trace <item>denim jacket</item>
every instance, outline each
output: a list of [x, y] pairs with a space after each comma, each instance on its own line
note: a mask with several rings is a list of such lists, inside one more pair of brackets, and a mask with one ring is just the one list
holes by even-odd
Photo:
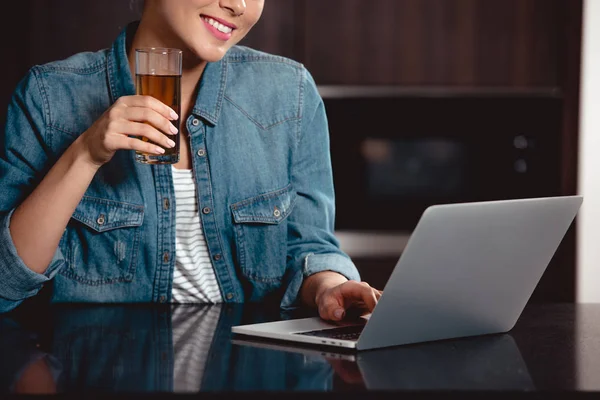
[[[298, 293], [304, 278], [319, 271], [332, 270], [354, 280], [360, 279], [354, 264], [340, 249], [334, 234], [334, 195], [325, 109], [312, 77], [302, 65], [284, 58], [236, 45], [219, 61], [206, 65], [191, 115], [183, 120], [189, 132], [193, 167], [202, 226], [223, 299], [228, 302], [278, 301], [283, 309], [298, 306]], [[136, 93], [127, 58], [127, 39], [131, 37], [136, 25], [129, 25], [108, 50], [77, 54], [67, 59], [32, 68], [16, 89], [8, 109], [7, 122], [0, 149], [0, 312], [8, 311], [39, 292], [43, 285], [52, 283], [51, 302], [95, 302], [118, 303], [170, 301], [175, 260], [175, 207], [171, 165], [146, 165], [135, 162], [133, 151], [119, 150], [112, 160], [100, 168], [72, 216], [48, 269], [41, 275], [30, 270], [18, 255], [9, 231], [10, 218], [14, 210], [34, 188], [66, 149], [119, 97]]]

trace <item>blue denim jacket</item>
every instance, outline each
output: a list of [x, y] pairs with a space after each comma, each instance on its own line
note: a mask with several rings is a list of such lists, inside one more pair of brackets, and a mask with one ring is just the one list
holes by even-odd
[[[355, 280], [360, 279], [352, 261], [340, 249], [334, 235], [334, 198], [327, 123], [324, 107], [312, 77], [302, 65], [287, 59], [238, 46], [231, 49], [221, 61], [206, 65], [192, 114], [183, 121], [190, 134], [193, 168], [203, 229], [223, 298], [225, 302], [278, 301], [284, 309], [297, 306], [299, 290], [304, 277], [325, 270], [335, 271]], [[10, 235], [9, 226], [12, 213], [72, 142], [121, 96], [135, 94], [127, 57], [126, 40], [136, 26], [131, 25], [124, 30], [110, 49], [94, 53], [81, 53], [64, 60], [34, 67], [17, 87], [8, 110], [6, 127], [0, 149], [0, 312], [10, 310], [52, 281], [52, 302], [170, 302], [175, 258], [175, 205], [171, 166], [138, 164], [132, 151], [118, 151], [110, 162], [101, 167], [72, 216], [49, 267], [43, 275], [35, 273], [22, 263]]]

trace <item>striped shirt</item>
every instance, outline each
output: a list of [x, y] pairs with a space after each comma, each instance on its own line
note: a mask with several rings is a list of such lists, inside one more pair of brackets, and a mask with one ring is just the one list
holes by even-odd
[[220, 290], [211, 261], [206, 241], [202, 229], [199, 213], [195, 182], [193, 176], [192, 170], [182, 170], [172, 167], [176, 204], [176, 264], [173, 277], [172, 301], [176, 303], [218, 303], [222, 302]]

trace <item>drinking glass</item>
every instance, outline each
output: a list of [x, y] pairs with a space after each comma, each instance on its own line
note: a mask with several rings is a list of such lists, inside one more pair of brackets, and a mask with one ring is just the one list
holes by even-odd
[[[167, 48], [140, 48], [135, 50], [136, 94], [152, 96], [173, 109], [179, 116], [181, 105], [182, 50]], [[136, 151], [135, 157], [138, 162], [149, 164], [174, 164], [179, 161], [180, 133], [173, 135], [166, 135], [177, 144], [172, 148], [165, 148], [165, 153], [158, 155]], [[178, 130], [180, 119], [171, 121]], [[150, 141], [145, 137], [140, 137], [144, 141]]]

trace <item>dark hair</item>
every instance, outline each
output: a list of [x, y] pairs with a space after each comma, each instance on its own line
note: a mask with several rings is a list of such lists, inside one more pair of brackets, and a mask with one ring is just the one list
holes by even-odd
[[137, 12], [141, 14], [143, 10], [144, 6], [144, 0], [130, 0], [129, 7], [131, 11]]

